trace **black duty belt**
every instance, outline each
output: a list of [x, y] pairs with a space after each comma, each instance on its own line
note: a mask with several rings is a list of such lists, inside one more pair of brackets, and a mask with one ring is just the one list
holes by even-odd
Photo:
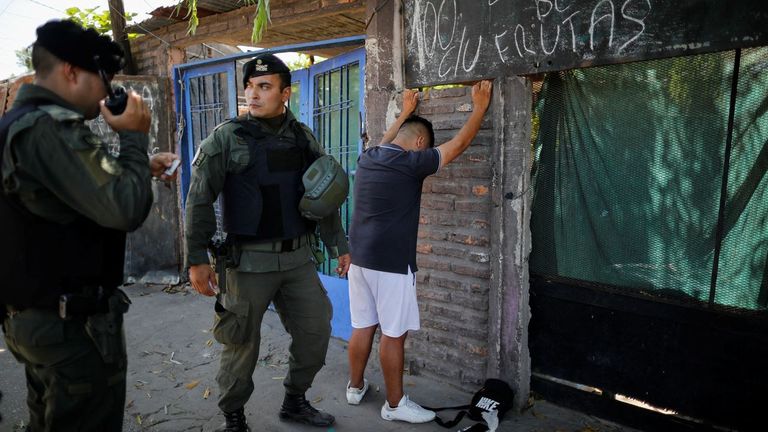
[[242, 245], [242, 249], [248, 251], [271, 252], [279, 253], [284, 252], [291, 252], [309, 244], [310, 242], [310, 235], [308, 234], [292, 239], [262, 242], [250, 241], [246, 238], [239, 238], [238, 240]]
[[44, 304], [27, 307], [22, 307], [10, 305], [5, 306], [9, 316], [11, 317], [27, 309], [32, 309], [51, 310], [57, 312], [62, 319], [69, 319], [75, 317], [85, 317], [97, 314], [109, 312], [108, 295], [95, 296], [79, 294], [64, 294], [58, 297], [58, 302], [52, 301], [44, 302]]

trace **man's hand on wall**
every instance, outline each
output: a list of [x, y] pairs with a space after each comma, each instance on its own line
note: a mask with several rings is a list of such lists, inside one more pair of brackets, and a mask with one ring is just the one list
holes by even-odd
[[414, 113], [417, 107], [419, 100], [419, 91], [406, 89], [403, 94], [403, 105], [402, 114], [406, 115], [410, 115]]
[[492, 81], [488, 80], [484, 80], [475, 84], [472, 89], [472, 98], [473, 102], [474, 110], [479, 111], [483, 113], [487, 110], [490, 103], [492, 91]]

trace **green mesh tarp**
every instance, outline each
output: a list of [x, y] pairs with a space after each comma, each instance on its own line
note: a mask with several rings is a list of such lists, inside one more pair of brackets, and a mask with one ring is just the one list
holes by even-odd
[[[727, 140], [735, 51], [548, 74], [536, 103], [539, 131], [535, 147], [531, 272], [590, 282], [645, 294], [670, 296], [694, 303], [707, 304], [710, 299]], [[765, 309], [768, 302], [768, 273], [765, 266], [768, 253], [768, 193], [765, 176], [768, 159], [768, 48], [741, 51], [726, 202], [722, 216], [723, 235], [713, 303], [729, 307], [751, 310]]]

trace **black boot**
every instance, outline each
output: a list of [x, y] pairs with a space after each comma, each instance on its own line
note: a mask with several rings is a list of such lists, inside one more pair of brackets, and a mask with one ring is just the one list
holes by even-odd
[[279, 415], [280, 419], [294, 421], [320, 427], [330, 426], [335, 422], [335, 418], [331, 415], [313, 408], [306, 399], [304, 394], [296, 395], [286, 394]]
[[217, 432], [250, 432], [250, 428], [248, 427], [244, 413], [244, 408], [239, 408], [241, 409], [231, 412], [227, 412], [221, 411], [225, 418], [225, 423], [219, 428], [214, 431]]

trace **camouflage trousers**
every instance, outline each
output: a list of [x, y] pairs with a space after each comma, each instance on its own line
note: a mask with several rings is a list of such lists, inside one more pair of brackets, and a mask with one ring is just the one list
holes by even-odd
[[87, 319], [83, 317], [62, 320], [54, 310], [26, 309], [19, 312], [11, 312], [4, 322], [5, 342], [14, 356], [25, 368], [27, 391], [27, 404], [30, 416], [28, 432], [61, 432], [78, 431], [109, 432], [122, 430], [126, 388], [126, 355], [121, 313], [97, 314]]
[[226, 412], [231, 412], [243, 407], [254, 390], [252, 375], [258, 362], [261, 321], [271, 301], [286, 330], [291, 335], [289, 371], [283, 382], [286, 392], [292, 394], [303, 394], [310, 388], [315, 376], [324, 364], [331, 331], [332, 306], [312, 262], [290, 270], [259, 273], [239, 272], [235, 269], [227, 269], [227, 291], [219, 296], [216, 306], [216, 323], [214, 327], [214, 337], [224, 345], [217, 381], [220, 388], [219, 408]]

